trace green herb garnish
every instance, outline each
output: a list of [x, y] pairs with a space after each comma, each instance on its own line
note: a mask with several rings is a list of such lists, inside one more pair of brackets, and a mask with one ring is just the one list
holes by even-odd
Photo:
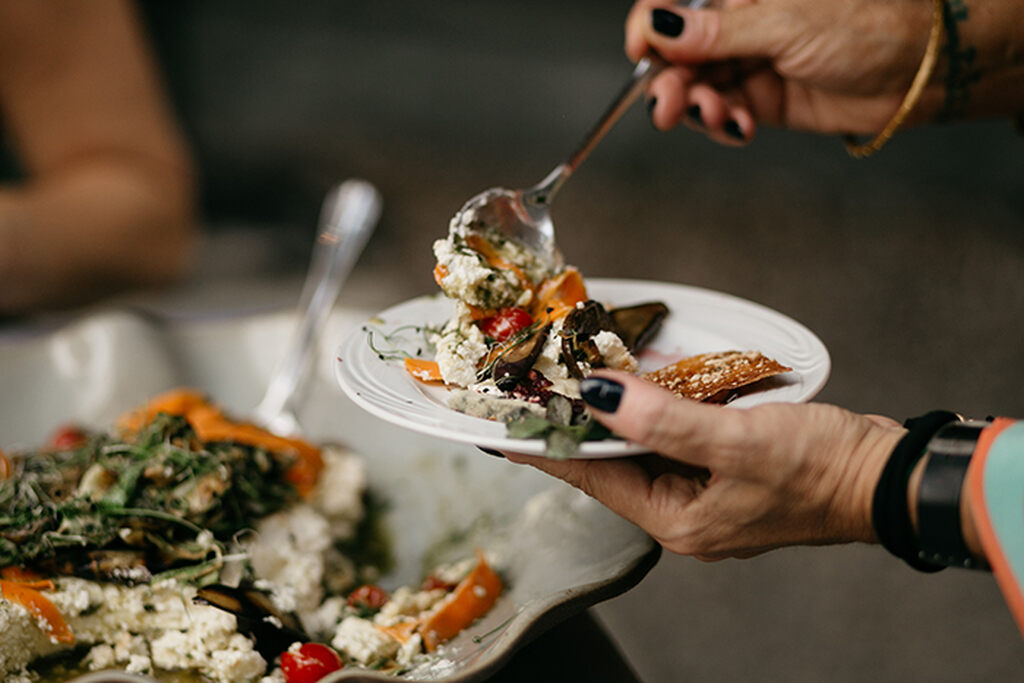
[[510, 438], [523, 439], [545, 439], [545, 456], [555, 459], [565, 459], [573, 456], [578, 451], [580, 444], [586, 441], [602, 440], [617, 437], [601, 423], [586, 415], [573, 424], [571, 406], [570, 402], [564, 397], [556, 395], [549, 401], [545, 417], [530, 415], [510, 421], [506, 426], [506, 433]]
[[[362, 326], [362, 330], [367, 336], [367, 342], [372, 352], [382, 360], [402, 360], [406, 358], [419, 357], [425, 352], [434, 353], [434, 346], [431, 340], [433, 336], [441, 333], [441, 328], [427, 325], [415, 325], [409, 324], [398, 327], [387, 333], [367, 325]], [[410, 339], [401, 333], [412, 330], [419, 338]], [[375, 335], [379, 335], [383, 343], [379, 345], [375, 340]], [[415, 347], [415, 352], [407, 350]]]
[[78, 447], [63, 450], [45, 449], [13, 455], [14, 475], [0, 483], [0, 566], [28, 566], [56, 572], [92, 566], [95, 552], [122, 551], [139, 557], [152, 572], [180, 572], [186, 577], [201, 581], [219, 568], [221, 556], [235, 534], [299, 498], [297, 491], [283, 476], [291, 464], [290, 458], [238, 443], [200, 443], [186, 419], [161, 413], [136, 433], [120, 436], [96, 432]]

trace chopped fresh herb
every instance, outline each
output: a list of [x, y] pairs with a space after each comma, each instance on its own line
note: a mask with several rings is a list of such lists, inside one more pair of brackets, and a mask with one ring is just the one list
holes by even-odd
[[[401, 360], [405, 358], [421, 356], [424, 349], [434, 353], [433, 336], [441, 333], [441, 328], [427, 325], [404, 325], [386, 333], [379, 329], [364, 325], [361, 330], [367, 334], [367, 342], [372, 352], [382, 360]], [[410, 331], [420, 340], [412, 340], [404, 333]], [[375, 335], [379, 335], [383, 344], [378, 344], [375, 340]], [[416, 347], [415, 355], [405, 349]]]

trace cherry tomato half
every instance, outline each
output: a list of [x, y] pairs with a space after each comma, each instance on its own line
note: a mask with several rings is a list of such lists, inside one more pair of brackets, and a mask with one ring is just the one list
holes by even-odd
[[359, 587], [349, 594], [347, 600], [348, 606], [359, 608], [365, 608], [373, 610], [380, 609], [390, 598], [389, 594], [385, 590], [374, 584], [367, 584]]
[[85, 431], [76, 425], [70, 424], [59, 427], [51, 436], [50, 441], [50, 445], [54, 448], [61, 450], [66, 450], [75, 448], [83, 444], [88, 437]]
[[519, 307], [509, 307], [500, 310], [496, 315], [481, 319], [478, 323], [480, 330], [487, 336], [500, 342], [504, 342], [533, 323], [533, 319], [529, 312]]
[[286, 683], [314, 683], [330, 673], [343, 667], [343, 662], [339, 654], [328, 646], [318, 643], [303, 643], [297, 652], [288, 651], [281, 654], [280, 661], [281, 669]]

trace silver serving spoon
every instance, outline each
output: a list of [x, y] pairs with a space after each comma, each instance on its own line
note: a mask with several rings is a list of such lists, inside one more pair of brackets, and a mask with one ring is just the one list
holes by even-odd
[[517, 190], [497, 187], [486, 190], [467, 201], [455, 216], [454, 222], [470, 229], [496, 229], [534, 252], [550, 267], [560, 266], [562, 259], [557, 247], [549, 207], [556, 193], [602, 138], [644, 91], [651, 79], [661, 68], [660, 60], [645, 58], [639, 61], [626, 85], [572, 154], [548, 174], [541, 182], [530, 188]]
[[[563, 261], [556, 244], [553, 224], [550, 215], [550, 205], [555, 195], [569, 177], [587, 157], [596, 145], [645, 90], [652, 79], [666, 65], [658, 56], [652, 55], [638, 61], [628, 81], [595, 125], [572, 154], [554, 169], [538, 184], [527, 189], [514, 190], [498, 187], [489, 189], [468, 200], [455, 216], [454, 222], [470, 229], [496, 229], [535, 252], [550, 268], [558, 268]], [[691, 0], [679, 4], [695, 10], [708, 4], [709, 0]]]
[[374, 228], [381, 212], [381, 195], [371, 183], [354, 179], [348, 180], [332, 189], [325, 198], [320, 215], [320, 229], [315, 244], [308, 273], [299, 300], [300, 320], [272, 377], [265, 395], [252, 414], [254, 420], [271, 431], [285, 436], [301, 431], [294, 407], [299, 391], [306, 377], [317, 341], [344, 281], [350, 272]]

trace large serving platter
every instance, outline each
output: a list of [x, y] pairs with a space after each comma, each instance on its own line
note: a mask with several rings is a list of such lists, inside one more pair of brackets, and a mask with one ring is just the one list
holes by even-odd
[[[826, 347], [814, 333], [788, 316], [748, 300], [697, 287], [650, 281], [594, 278], [587, 281], [588, 295], [610, 307], [657, 301], [666, 303], [670, 312], [659, 333], [639, 358], [642, 371], [652, 370], [685, 357], [713, 351], [757, 350], [792, 368], [792, 372], [773, 378], [729, 403], [731, 407], [748, 407], [769, 402], [800, 402], [809, 400], [824, 386], [830, 371], [830, 358]], [[338, 381], [350, 398], [375, 416], [411, 430], [452, 441], [494, 449], [539, 455], [545, 451], [543, 439], [510, 439], [503, 424], [459, 413], [447, 407], [447, 388], [415, 380], [405, 371], [401, 358], [381, 352], [381, 345], [414, 354], [422, 349], [425, 341], [418, 329], [427, 326], [438, 329], [453, 313], [453, 302], [440, 294], [411, 299], [370, 317], [341, 343], [334, 362]], [[618, 439], [583, 443], [574, 458], [620, 457], [645, 452], [642, 447]]]
[[[532, 469], [485, 455], [475, 448], [407, 430], [367, 414], [344, 396], [334, 380], [334, 354], [320, 353], [299, 415], [309, 439], [345, 443], [365, 458], [371, 488], [387, 501], [386, 523], [394, 545], [396, 566], [381, 582], [386, 588], [420, 581], [428, 559], [470, 555], [477, 545], [506, 558], [500, 568], [508, 583], [508, 590], [489, 614], [449, 643], [434, 661], [399, 677], [403, 680], [475, 681], [493, 673], [523, 644], [544, 629], [590, 605], [623, 592], [640, 580], [657, 560], [660, 549], [645, 533], [580, 493]], [[230, 412], [242, 416], [256, 405], [295, 323], [292, 313], [169, 322], [124, 311], [98, 311], [57, 329], [39, 333], [0, 331], [0, 448], [9, 450], [41, 444], [57, 425], [71, 421], [97, 427], [110, 425], [120, 413], [159, 392], [178, 386], [192, 386], [207, 392]], [[340, 310], [332, 316], [324, 338], [336, 340], [356, 329], [370, 314], [365, 310]], [[376, 672], [345, 670], [326, 680], [394, 680]], [[105, 674], [91, 680], [152, 680], [123, 673]]]

